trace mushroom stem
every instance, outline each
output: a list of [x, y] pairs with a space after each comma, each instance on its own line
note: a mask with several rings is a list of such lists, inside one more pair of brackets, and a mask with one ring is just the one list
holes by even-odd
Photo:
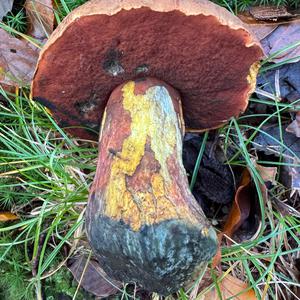
[[181, 104], [179, 95], [174, 89], [159, 80], [149, 78], [128, 82], [116, 88], [110, 96], [103, 119], [99, 142], [99, 154], [96, 175], [91, 189], [87, 212], [87, 230], [90, 242], [106, 272], [116, 279], [124, 281], [136, 281], [146, 289], [163, 294], [168, 294], [177, 290], [200, 263], [208, 261], [214, 255], [216, 248], [216, 235], [206, 220], [202, 211], [190, 192], [186, 174], [182, 161], [182, 144], [183, 128], [181, 118]]

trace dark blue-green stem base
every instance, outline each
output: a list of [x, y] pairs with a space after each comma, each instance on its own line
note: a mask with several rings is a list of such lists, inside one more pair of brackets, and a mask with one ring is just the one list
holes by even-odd
[[216, 235], [212, 227], [209, 231], [208, 236], [202, 236], [200, 228], [186, 225], [184, 222], [177, 220], [169, 220], [150, 226], [144, 226], [137, 232], [133, 231], [130, 227], [122, 222], [113, 220], [107, 217], [98, 215], [87, 219], [87, 229], [90, 243], [101, 265], [108, 275], [118, 280], [125, 282], [136, 282], [145, 289], [152, 292], [156, 292], [162, 295], [167, 295], [177, 291], [189, 277], [200, 263], [208, 261], [213, 257], [217, 248]]

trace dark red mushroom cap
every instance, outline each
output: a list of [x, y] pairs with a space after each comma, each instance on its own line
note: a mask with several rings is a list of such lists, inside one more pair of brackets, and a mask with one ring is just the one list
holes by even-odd
[[200, 130], [219, 127], [233, 116], [237, 116], [246, 109], [249, 94], [253, 92], [258, 66], [257, 62], [263, 54], [259, 44], [239, 19], [224, 9], [205, 0], [200, 1], [194, 0], [124, 0], [92, 0], [72, 12], [58, 27], [41, 52], [32, 87], [33, 98], [49, 108], [57, 121], [71, 133], [82, 138], [97, 139], [101, 117], [110, 94], [114, 88], [124, 82], [141, 77], [154, 77], [172, 85], [181, 95], [186, 128]]

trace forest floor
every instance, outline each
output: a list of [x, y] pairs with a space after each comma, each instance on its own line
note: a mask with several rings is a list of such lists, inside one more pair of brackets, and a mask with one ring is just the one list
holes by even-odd
[[[201, 134], [186, 134], [183, 149], [183, 160], [191, 185], [191, 190], [207, 216], [219, 234], [220, 248], [217, 257], [184, 288], [167, 299], [300, 299], [300, 87], [300, 22], [296, 13], [283, 19], [274, 12], [270, 20], [257, 20], [249, 10], [249, 6], [266, 4], [281, 5], [289, 12], [297, 9], [298, 0], [238, 0], [234, 1], [218, 0], [216, 2], [236, 14], [248, 14], [247, 19], [264, 47], [267, 56], [261, 63], [256, 89], [251, 97], [246, 112], [238, 118], [233, 118], [221, 128]], [[72, 137], [56, 124], [49, 110], [31, 99], [30, 86], [39, 51], [54, 29], [72, 10], [87, 1], [83, 0], [39, 0], [37, 7], [31, 0], [21, 1], [5, 0], [0, 8], [0, 263], [0, 299], [10, 300], [53, 299], [97, 299], [101, 294], [113, 299], [160, 299], [157, 294], [146, 292], [132, 284], [109, 288], [101, 276], [85, 235], [84, 216], [90, 186], [95, 174], [98, 150], [96, 142]], [[22, 56], [12, 61], [6, 50], [17, 46]], [[10, 72], [15, 76], [6, 76]]]

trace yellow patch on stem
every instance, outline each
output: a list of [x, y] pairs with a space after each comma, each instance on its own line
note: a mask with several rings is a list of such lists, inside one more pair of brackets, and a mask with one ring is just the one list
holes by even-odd
[[[135, 87], [135, 82], [129, 82], [122, 87], [123, 97], [123, 108], [130, 113], [131, 121], [131, 134], [125, 138], [122, 145], [122, 150], [113, 159], [108, 187], [107, 187], [105, 196], [106, 200], [105, 214], [111, 218], [117, 220], [121, 220], [130, 225], [133, 230], [138, 230], [144, 224], [150, 225], [165, 220], [184, 217], [189, 214], [187, 205], [183, 205], [179, 206], [172, 202], [170, 192], [174, 183], [169, 173], [167, 162], [168, 158], [172, 155], [181, 162], [182, 137], [180, 131], [177, 115], [173, 106], [172, 100], [166, 88], [162, 86], [158, 86], [150, 87], [143, 95], [137, 95], [134, 93]], [[150, 177], [145, 190], [134, 188], [127, 183], [126, 179], [135, 176], [141, 171], [138, 168], [145, 153], [145, 146], [150, 144], [151, 149], [160, 167], [158, 171]]]

